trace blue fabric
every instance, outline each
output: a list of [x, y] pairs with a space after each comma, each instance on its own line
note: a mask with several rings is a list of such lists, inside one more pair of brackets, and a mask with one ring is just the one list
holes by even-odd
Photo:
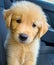
[[4, 8], [4, 0], [0, 0], [0, 7]]
[[6, 9], [10, 8], [11, 4], [12, 6], [11, 0], [4, 0], [4, 8]]
[[4, 45], [3, 47], [2, 41], [1, 34], [0, 37], [0, 65], [6, 65], [6, 61], [5, 54]]
[[45, 54], [41, 54], [38, 59], [37, 65], [51, 65], [51, 61], [49, 64], [49, 59], [47, 55]]
[[54, 54], [48, 54], [49, 60], [51, 61], [51, 65], [54, 65]]
[[39, 57], [38, 58], [37, 65], [54, 65], [54, 47], [46, 46], [41, 46], [40, 49]]
[[54, 65], [54, 54], [41, 54], [39, 57], [37, 65]]
[[0, 34], [2, 38], [2, 43], [4, 43], [6, 37], [7, 31], [6, 25], [5, 24], [5, 20], [4, 20], [2, 12], [3, 10], [4, 9], [0, 8]]
[[54, 43], [54, 29], [50, 28], [46, 34], [42, 37], [42, 40], [48, 42], [50, 44], [48, 45], [53, 45]]

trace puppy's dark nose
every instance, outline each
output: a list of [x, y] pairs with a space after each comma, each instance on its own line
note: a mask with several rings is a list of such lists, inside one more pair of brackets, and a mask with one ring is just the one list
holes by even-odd
[[22, 41], [26, 41], [28, 37], [27, 34], [22, 33], [19, 35], [19, 39]]

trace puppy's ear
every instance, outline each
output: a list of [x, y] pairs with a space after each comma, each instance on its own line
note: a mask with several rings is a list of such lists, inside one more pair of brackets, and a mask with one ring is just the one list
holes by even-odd
[[4, 19], [5, 19], [7, 27], [9, 28], [10, 26], [12, 14], [12, 12], [9, 8], [8, 10], [3, 10]]
[[40, 26], [39, 29], [38, 37], [40, 38], [49, 30], [47, 29], [51, 26], [47, 23], [47, 19], [45, 15], [44, 14], [39, 22], [40, 25], [38, 26]]

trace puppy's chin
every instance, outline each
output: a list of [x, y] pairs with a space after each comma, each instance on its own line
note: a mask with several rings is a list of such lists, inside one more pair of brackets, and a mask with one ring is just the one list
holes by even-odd
[[29, 44], [29, 42], [28, 41], [24, 41], [18, 40], [19, 43], [24, 44]]

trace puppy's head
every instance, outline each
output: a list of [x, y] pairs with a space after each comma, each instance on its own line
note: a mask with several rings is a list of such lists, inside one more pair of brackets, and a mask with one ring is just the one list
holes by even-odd
[[6, 10], [4, 10], [4, 17], [6, 21], [7, 26], [10, 30], [11, 34], [16, 41], [20, 43], [27, 43], [27, 44], [32, 42], [35, 38], [39, 38], [39, 39], [47, 32], [48, 28], [47, 20], [45, 15], [40, 6], [34, 4], [26, 1], [20, 1], [22, 2], [17, 2], [12, 5], [10, 9]]

